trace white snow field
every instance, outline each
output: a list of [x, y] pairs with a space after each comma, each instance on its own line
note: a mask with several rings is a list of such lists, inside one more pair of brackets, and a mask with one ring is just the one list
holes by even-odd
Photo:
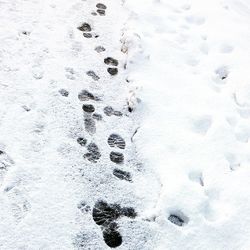
[[0, 192], [0, 250], [102, 250], [114, 248], [125, 250], [250, 250], [250, 244], [250, 123], [250, 78], [249, 74], [250, 56], [250, 0], [211, 0], [207, 1], [191, 0], [102, 0], [0, 0]]

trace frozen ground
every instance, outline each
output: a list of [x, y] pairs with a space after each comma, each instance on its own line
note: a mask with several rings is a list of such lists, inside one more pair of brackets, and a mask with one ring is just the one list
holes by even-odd
[[250, 82], [248, 66], [250, 62], [250, 2], [246, 0], [209, 1], [185, 0], [171, 1], [167, 0], [106, 0], [100, 3], [93, 0], [25, 0], [0, 0], [0, 108], [0, 250], [85, 249], [97, 250], [113, 248], [135, 250], [211, 250], [250, 250], [250, 191], [249, 186]]

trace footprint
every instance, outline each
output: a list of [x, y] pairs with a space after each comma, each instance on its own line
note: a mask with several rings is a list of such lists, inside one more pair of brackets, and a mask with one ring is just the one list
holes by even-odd
[[182, 225], [183, 227], [186, 223], [187, 225], [188, 219], [187, 217], [182, 215], [176, 214], [172, 213], [174, 214], [170, 214], [168, 218], [169, 221], [174, 224], [181, 227]]
[[88, 153], [84, 154], [84, 158], [85, 158], [90, 161], [96, 163], [98, 159], [99, 160], [101, 158], [101, 154], [100, 151], [98, 147], [95, 143], [90, 143], [87, 147]]
[[122, 237], [118, 230], [118, 226], [117, 223], [113, 222], [112, 221], [103, 231], [103, 238], [105, 242], [110, 248], [114, 248], [119, 247], [122, 243]]
[[108, 68], [107, 71], [109, 74], [113, 76], [118, 74], [118, 69], [116, 68]]
[[116, 134], [111, 134], [108, 139], [108, 143], [110, 147], [117, 147], [121, 149], [125, 149], [126, 144], [125, 141], [120, 135]]
[[92, 29], [90, 25], [91, 24], [89, 24], [85, 22], [86, 23], [83, 23], [80, 27], [79, 25], [78, 30], [85, 32], [89, 32], [93, 30]]
[[218, 68], [215, 72], [216, 76], [216, 80], [219, 80], [218, 84], [219, 83], [226, 83], [222, 80], [228, 79], [227, 78], [229, 74], [229, 71], [227, 67], [226, 66], [222, 66]]
[[69, 93], [68, 91], [64, 89], [61, 89], [58, 91], [62, 96], [67, 97], [68, 97]]
[[95, 49], [96, 52], [100, 53], [106, 51], [106, 49], [102, 46], [97, 46]]
[[203, 115], [205, 116], [201, 116], [196, 118], [192, 120], [192, 130], [196, 133], [200, 134], [205, 135], [211, 126], [212, 124], [212, 120], [211, 116], [207, 115]]
[[121, 153], [112, 151], [110, 154], [110, 160], [115, 163], [118, 164], [120, 164], [124, 162], [124, 155]]
[[122, 116], [123, 115], [122, 112], [118, 111], [115, 111], [111, 106], [106, 106], [104, 109], [104, 111], [105, 115], [110, 116], [114, 115], [117, 116]]
[[13, 215], [18, 223], [26, 216], [29, 211], [31, 207], [31, 205], [19, 189], [15, 188], [14, 188], [7, 192], [7, 196], [8, 196], [10, 202], [11, 208]]
[[134, 219], [137, 215], [133, 208], [129, 207], [123, 207], [123, 208], [118, 204], [108, 204], [107, 202], [103, 201], [97, 201], [95, 205], [92, 213], [93, 219], [97, 225], [102, 226], [107, 226], [112, 222], [118, 219], [119, 217], [124, 216]]
[[94, 119], [90, 118], [85, 118], [84, 121], [84, 125], [87, 132], [92, 135], [95, 133], [96, 133], [96, 124]]
[[95, 112], [95, 107], [91, 104], [83, 104], [82, 108], [84, 112], [89, 113], [91, 113]]
[[101, 16], [105, 16], [107, 7], [106, 6], [106, 5], [101, 3], [97, 3], [96, 5], [97, 9], [97, 13]]
[[113, 175], [122, 180], [125, 180], [131, 182], [132, 180], [131, 174], [128, 172], [118, 169], [114, 169], [113, 171]]
[[106, 5], [102, 3], [97, 3], [96, 6], [98, 9], [103, 9], [103, 10], [107, 9]]
[[10, 168], [10, 167], [14, 165], [14, 161], [2, 150], [0, 150], [0, 187], [3, 181], [4, 177]]
[[118, 204], [108, 204], [107, 202], [103, 201], [97, 201], [93, 209], [92, 215], [93, 219], [97, 225], [101, 226], [101, 228], [103, 231], [103, 238], [105, 242], [109, 247], [114, 248], [120, 246], [122, 243], [122, 237], [118, 230], [118, 226], [116, 222], [115, 221], [122, 216], [125, 216], [129, 218], [134, 219], [137, 215], [133, 208], [129, 207], [123, 207], [123, 208]]
[[114, 66], [118, 66], [119, 63], [117, 62], [119, 61], [111, 57], [108, 57], [104, 59], [104, 63], [108, 65]]
[[98, 121], [101, 121], [102, 119], [102, 115], [100, 114], [94, 113], [92, 116], [92, 118]]
[[92, 78], [93, 80], [98, 81], [100, 78], [94, 71], [90, 70], [91, 71], [87, 71], [86, 74]]
[[83, 36], [86, 38], [92, 38], [92, 34], [90, 33], [83, 33]]
[[101, 9], [97, 9], [97, 13], [101, 16], [105, 16], [106, 13], [105, 10]]
[[87, 101], [91, 100], [97, 101], [101, 100], [90, 92], [86, 90], [82, 90], [78, 95], [78, 99], [81, 101]]
[[85, 146], [87, 143], [87, 139], [83, 138], [84, 137], [81, 137], [77, 138], [78, 145], [79, 143], [81, 146]]
[[205, 23], [206, 20], [203, 16], [191, 15], [186, 17], [186, 21], [191, 24], [201, 25]]

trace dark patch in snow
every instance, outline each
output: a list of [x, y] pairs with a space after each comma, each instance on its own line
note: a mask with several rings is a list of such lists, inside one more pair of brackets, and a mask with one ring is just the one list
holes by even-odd
[[118, 73], [118, 69], [116, 68], [108, 68], [107, 70], [110, 75], [117, 75]]
[[113, 171], [113, 175], [122, 180], [130, 181], [131, 183], [132, 179], [130, 172], [125, 171], [118, 169], [114, 169]]
[[110, 147], [117, 147], [121, 149], [125, 149], [126, 144], [125, 141], [120, 135], [116, 134], [111, 134], [108, 139], [108, 143]]
[[110, 160], [115, 163], [119, 164], [123, 163], [124, 159], [124, 155], [122, 153], [118, 152], [113, 152], [113, 150], [110, 154]]

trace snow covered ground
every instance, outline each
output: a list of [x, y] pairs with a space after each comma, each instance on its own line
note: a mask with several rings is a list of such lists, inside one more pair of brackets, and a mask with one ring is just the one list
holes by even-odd
[[119, 249], [200, 250], [246, 250], [250, 249], [250, 190], [248, 186], [250, 175], [249, 139], [250, 135], [250, 81], [248, 66], [250, 62], [250, 2], [246, 0], [212, 0], [208, 1], [188, 0], [171, 1], [167, 0], [105, 0], [101, 2], [90, 0], [0, 0], [0, 130], [0, 250], [65, 249], [89, 249], [94, 250], [115, 248]]
[[[126, 28], [130, 43], [134, 45], [128, 56], [128, 73], [130, 82], [138, 89], [138, 95], [142, 101], [138, 106], [138, 113], [143, 113], [143, 120], [135, 138], [141, 156], [149, 167], [155, 169], [162, 185], [157, 203], [145, 215], [158, 225], [161, 236], [156, 249], [243, 249], [250, 249], [250, 218], [249, 214], [250, 204], [249, 180], [250, 176], [249, 138], [250, 134], [250, 79], [249, 75], [250, 55], [249, 43], [250, 39], [250, 2], [246, 0], [212, 1], [170, 1], [166, 0], [142, 1], [127, 0], [126, 7], [132, 12]], [[180, 222], [184, 223], [182, 227], [170, 222]]]

